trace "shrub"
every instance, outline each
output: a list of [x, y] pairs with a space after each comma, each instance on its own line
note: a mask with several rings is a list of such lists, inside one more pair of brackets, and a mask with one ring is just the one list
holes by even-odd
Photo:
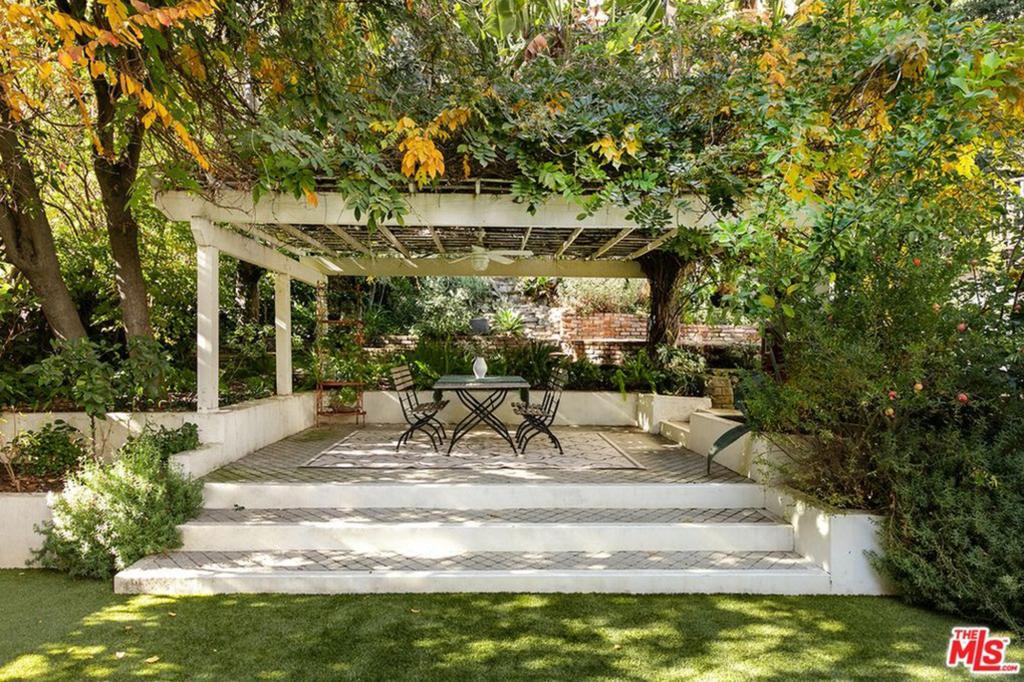
[[1024, 507], [1024, 415], [1018, 414], [993, 434], [980, 424], [967, 434], [956, 428], [942, 428], [930, 431], [914, 429], [896, 431], [885, 439], [880, 457], [888, 472], [894, 500], [883, 529], [884, 555], [875, 558], [879, 568], [898, 582], [909, 601], [936, 606], [945, 611], [1004, 623], [1024, 635], [1024, 536], [1021, 532]]
[[560, 349], [555, 345], [549, 342], [530, 340], [508, 345], [494, 354], [491, 373], [498, 374], [521, 376], [533, 386], [540, 386], [546, 383], [553, 369], [558, 363]]
[[179, 427], [170, 429], [162, 425], [158, 428], [154, 428], [149, 423], [139, 435], [129, 437], [118, 453], [129, 453], [138, 446], [138, 440], [145, 440], [150, 441], [160, 454], [161, 461], [166, 463], [171, 455], [178, 453], [196, 449], [200, 444], [197, 425], [193, 423], [184, 423]]
[[600, 313], [645, 313], [648, 308], [650, 295], [647, 280], [586, 278], [560, 280], [558, 290], [559, 299], [562, 305], [580, 315]]
[[595, 363], [585, 356], [569, 363], [567, 367], [568, 369], [567, 388], [573, 390], [605, 390], [611, 387], [611, 381], [609, 376], [610, 370]]
[[150, 434], [143, 434], [121, 449], [112, 463], [89, 462], [66, 481], [65, 490], [54, 500], [52, 521], [40, 529], [44, 534], [44, 541], [33, 562], [42, 567], [64, 571], [76, 576], [106, 578], [143, 557], [180, 546], [180, 536], [177, 526], [195, 515], [201, 506], [201, 483], [186, 478], [165, 463], [161, 440]]
[[6, 449], [6, 456], [16, 474], [41, 477], [59, 476], [76, 469], [86, 456], [86, 450], [80, 432], [63, 420], [57, 420], [37, 430], [22, 432], [11, 441]]

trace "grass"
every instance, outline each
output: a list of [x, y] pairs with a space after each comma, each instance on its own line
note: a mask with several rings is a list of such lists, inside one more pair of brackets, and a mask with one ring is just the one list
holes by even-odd
[[[943, 666], [946, 645], [954, 620], [883, 598], [836, 597], [554, 595], [417, 595], [317, 596], [259, 595], [198, 597], [117, 596], [106, 583], [71, 579], [54, 573], [24, 570], [0, 573], [0, 680], [167, 679], [212, 680], [343, 679], [374, 680], [639, 680], [855, 679], [941, 679], [955, 676]], [[1010, 660], [1024, 660], [1020, 646], [1014, 646]]]

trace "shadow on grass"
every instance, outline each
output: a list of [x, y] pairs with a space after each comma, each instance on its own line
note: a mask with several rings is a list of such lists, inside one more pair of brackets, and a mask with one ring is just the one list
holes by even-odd
[[[377, 595], [323, 596], [253, 595], [198, 597], [115, 596], [104, 583], [86, 583], [40, 572], [0, 572], [0, 595], [15, 595], [16, 615], [5, 606], [0, 622], [0, 679], [78, 680], [135, 678], [221, 680], [332, 679], [382, 680], [575, 679], [635, 680], [688, 679], [740, 680], [935, 678], [949, 676], [942, 663], [952, 621], [889, 599], [824, 597], [557, 595]], [[32, 595], [46, 595], [43, 606], [31, 609]], [[8, 631], [17, 633], [15, 647], [9, 646]]]

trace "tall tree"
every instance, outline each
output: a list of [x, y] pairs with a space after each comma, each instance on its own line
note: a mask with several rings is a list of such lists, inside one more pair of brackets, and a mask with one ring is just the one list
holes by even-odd
[[74, 339], [86, 336], [86, 331], [60, 270], [55, 247], [52, 228], [48, 219], [36, 179], [36, 170], [29, 159], [23, 142], [28, 124], [10, 108], [9, 101], [0, 98], [0, 178], [3, 184], [0, 200], [0, 235], [7, 260], [24, 274], [41, 303], [42, 310], [55, 335], [61, 339]]
[[[40, 169], [34, 168], [27, 153], [30, 142], [45, 151], [47, 135], [65, 135], [66, 104], [72, 101], [79, 114], [78, 129], [87, 134], [94, 148], [94, 167], [105, 206], [111, 249], [118, 268], [117, 280], [128, 336], [151, 336], [145, 288], [138, 252], [138, 226], [129, 208], [130, 191], [136, 179], [144, 132], [156, 122], [172, 131], [178, 141], [201, 166], [207, 164], [196, 143], [155, 92], [145, 70], [144, 45], [167, 44], [161, 34], [213, 13], [214, 0], [185, 0], [173, 6], [154, 8], [138, 0], [129, 7], [119, 0], [108, 0], [92, 4], [79, 0], [57, 0], [52, 4], [24, 5], [8, 0], [0, 0], [4, 23], [0, 38], [0, 157], [4, 181], [0, 230], [8, 260], [27, 276], [56, 335], [67, 339], [86, 335], [59, 270], [52, 232], [41, 195]], [[95, 115], [91, 115], [87, 90], [94, 94]], [[115, 127], [124, 126], [120, 152]]]

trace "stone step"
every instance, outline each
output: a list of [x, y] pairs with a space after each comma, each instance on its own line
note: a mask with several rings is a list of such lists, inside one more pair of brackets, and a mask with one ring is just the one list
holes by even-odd
[[763, 508], [765, 504], [764, 488], [755, 483], [733, 482], [651, 484], [590, 484], [526, 483], [520, 476], [525, 472], [511, 472], [509, 484], [439, 483], [418, 482], [414, 483], [281, 482], [269, 483], [243, 482], [207, 482], [204, 487], [204, 507], [217, 509], [246, 508], [321, 508], [414, 507], [458, 509], [533, 508], [705, 508], [716, 509], [739, 508]]
[[465, 551], [634, 551], [638, 550], [709, 551], [788, 551], [794, 548], [793, 528], [759, 509], [678, 509], [537, 508], [465, 510], [400, 508], [329, 509], [282, 509], [206, 510], [196, 519], [181, 526], [184, 551], [306, 550], [348, 550], [362, 552], [397, 552], [412, 556], [439, 556]]
[[177, 552], [145, 558], [115, 576], [115, 592], [122, 594], [299, 593], [498, 592], [725, 593], [780, 594], [822, 594], [830, 592], [830, 575], [794, 552], [625, 551], [621, 552], [464, 552], [442, 557], [426, 557], [331, 550], [315, 551]]
[[687, 443], [690, 432], [690, 425], [688, 421], [674, 420], [664, 420], [660, 422], [660, 435], [681, 445], [687, 448]]

